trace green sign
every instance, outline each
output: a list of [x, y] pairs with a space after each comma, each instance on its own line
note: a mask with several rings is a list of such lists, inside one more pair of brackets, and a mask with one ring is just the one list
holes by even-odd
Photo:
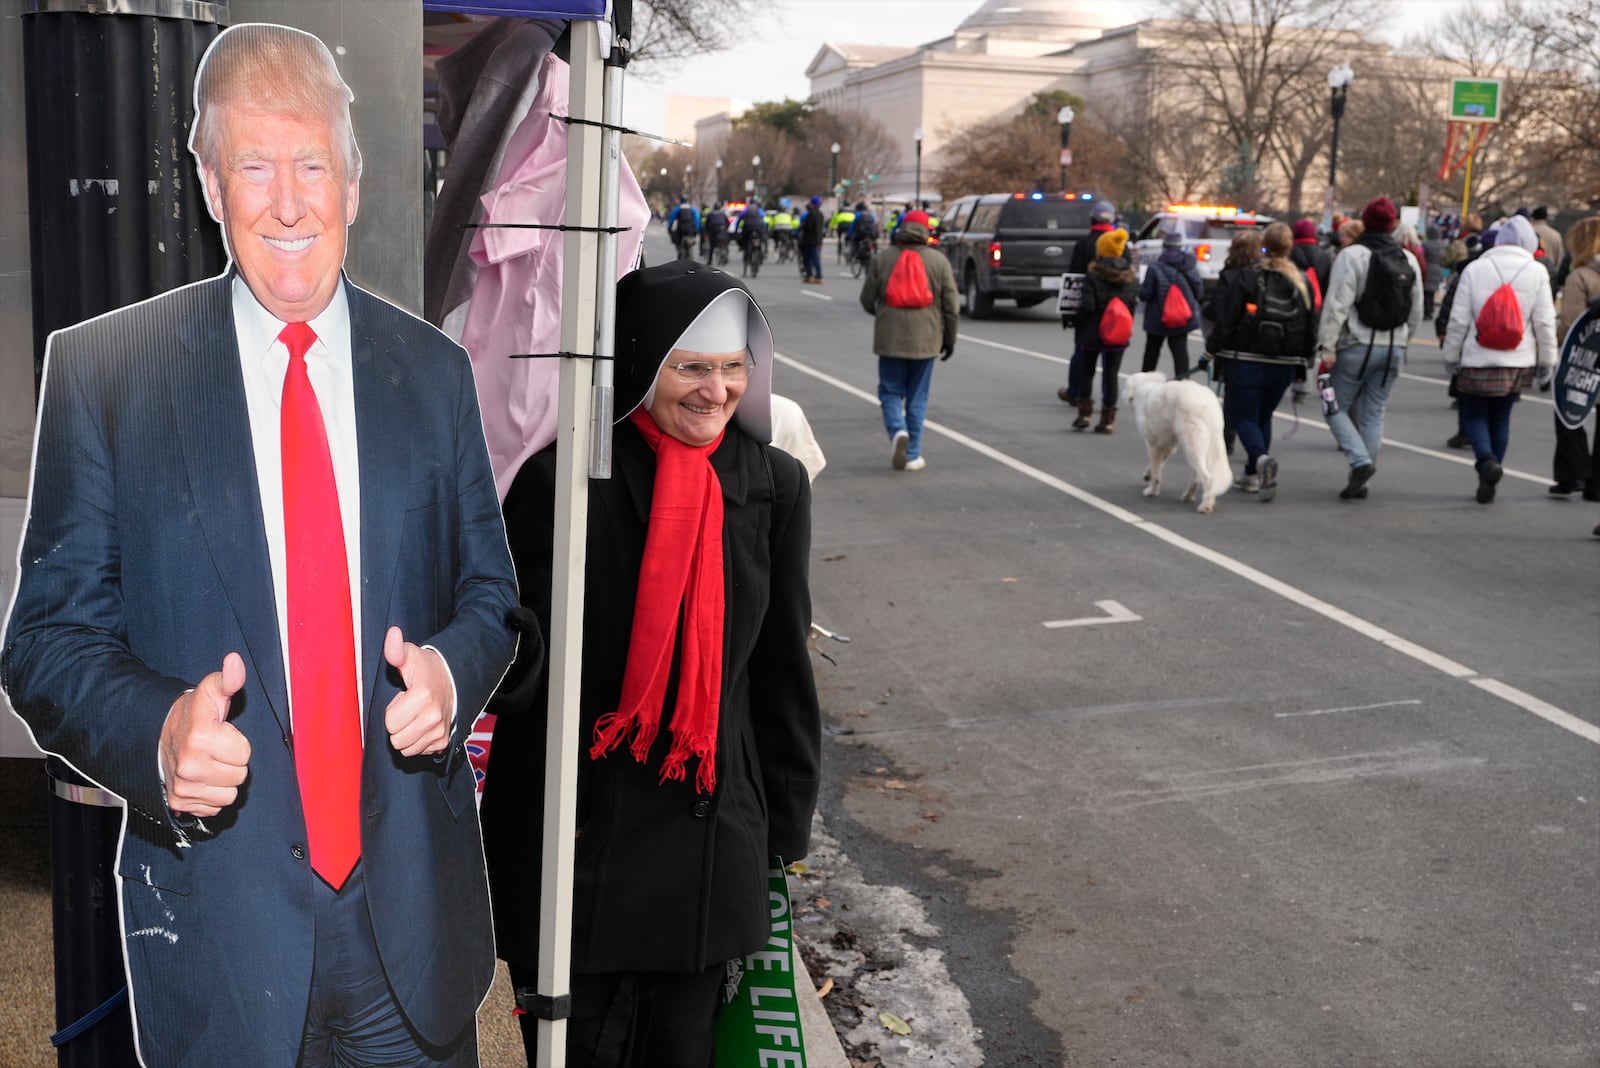
[[1458, 78], [1452, 80], [1452, 86], [1449, 118], [1456, 122], [1494, 123], [1500, 120], [1500, 81]]
[[792, 915], [786, 875], [780, 858], [772, 856], [768, 873], [768, 901], [771, 923], [769, 940], [762, 951], [728, 962], [723, 994], [724, 1007], [716, 1026], [716, 1068], [807, 1068], [798, 997], [816, 995], [806, 983], [797, 988], [793, 965]]

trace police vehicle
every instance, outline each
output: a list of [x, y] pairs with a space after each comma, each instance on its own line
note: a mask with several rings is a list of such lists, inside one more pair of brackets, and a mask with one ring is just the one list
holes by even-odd
[[1141, 283], [1148, 264], [1161, 257], [1164, 233], [1175, 232], [1182, 236], [1184, 249], [1194, 253], [1207, 297], [1213, 292], [1233, 237], [1242, 231], [1263, 232], [1275, 219], [1233, 206], [1194, 204], [1169, 204], [1166, 210], [1153, 215], [1139, 231], [1133, 242], [1135, 258]]
[[989, 317], [996, 299], [1011, 299], [1022, 309], [1058, 296], [1074, 243], [1089, 230], [1091, 209], [1096, 196], [1090, 192], [1047, 193], [1036, 191], [964, 196], [946, 205], [938, 232], [938, 247], [949, 259], [961, 292], [961, 311], [972, 319]]

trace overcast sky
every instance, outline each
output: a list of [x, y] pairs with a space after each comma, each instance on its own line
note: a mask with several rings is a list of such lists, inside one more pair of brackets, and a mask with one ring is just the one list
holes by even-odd
[[[774, 16], [751, 29], [730, 27], [727, 39], [738, 42], [736, 48], [652, 74], [630, 70], [625, 89], [624, 122], [639, 129], [660, 132], [664, 119], [664, 100], [669, 95], [729, 97], [756, 102], [806, 98], [810, 89], [804, 71], [825, 42], [913, 46], [946, 37], [968, 16], [980, 8], [983, 0], [768, 0]], [[1422, 30], [1439, 13], [1461, 5], [1462, 0], [1398, 0], [1392, 22], [1377, 29], [1377, 35], [1397, 43], [1405, 34]], [[1159, 2], [1127, 3], [1131, 22], [1160, 8]]]

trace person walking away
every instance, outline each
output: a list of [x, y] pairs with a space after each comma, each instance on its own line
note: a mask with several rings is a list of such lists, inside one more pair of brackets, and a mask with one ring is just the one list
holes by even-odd
[[[1067, 269], [1067, 274], [1084, 275], [1089, 265], [1096, 257], [1096, 243], [1103, 234], [1113, 232], [1117, 209], [1111, 202], [1102, 200], [1095, 203], [1091, 210], [1089, 231], [1074, 244]], [[1082, 359], [1075, 340], [1072, 360], [1069, 364], [1069, 385], [1058, 388], [1057, 395], [1062, 401], [1077, 406], [1079, 399], [1072, 390], [1073, 373], [1072, 367]], [[1074, 326], [1075, 320], [1063, 318], [1063, 329]]]
[[[1600, 215], [1580, 219], [1569, 231], [1564, 251], [1570, 252], [1573, 265], [1562, 287], [1556, 334], [1557, 345], [1561, 344], [1575, 321], [1600, 299]], [[1555, 416], [1556, 444], [1553, 465], [1555, 484], [1548, 488], [1551, 494], [1566, 496], [1581, 490], [1584, 500], [1600, 502], [1600, 424], [1596, 428], [1591, 451], [1584, 427], [1569, 429]], [[1535, 209], [1536, 226], [1541, 209]]]
[[959, 326], [959, 301], [955, 276], [947, 258], [928, 245], [928, 217], [923, 211], [908, 212], [897, 229], [896, 244], [878, 251], [867, 270], [860, 293], [861, 306], [874, 317], [873, 352], [878, 356], [879, 396], [886, 430], [891, 442], [891, 466], [896, 470], [921, 471], [926, 465], [920, 448], [934, 359], [948, 360], [953, 353]]
[[1396, 242], [1409, 253], [1415, 262], [1415, 267], [1424, 277], [1424, 290], [1426, 286], [1426, 260], [1423, 243], [1414, 225], [1408, 223], [1397, 226], [1394, 232]]
[[[1273, 412], [1315, 351], [1316, 323], [1311, 285], [1290, 257], [1294, 240], [1288, 224], [1272, 223], [1260, 238], [1266, 256], [1247, 267], [1225, 271], [1215, 299], [1216, 321], [1207, 349], [1227, 362], [1227, 385], [1224, 401], [1225, 419], [1246, 449], [1246, 465], [1234, 485], [1245, 492], [1257, 492], [1262, 503], [1273, 500], [1277, 490], [1278, 462], [1270, 455]], [[1255, 235], [1239, 235], [1253, 242]]]
[[1364, 222], [1360, 219], [1347, 219], [1336, 229], [1333, 251], [1335, 258], [1346, 248], [1355, 243], [1364, 231]]
[[[1548, 222], [1548, 207], [1541, 205], [1533, 209], [1531, 214], [1532, 224], [1545, 256], [1546, 265], [1553, 277], [1558, 276], [1566, 254], [1566, 245], [1559, 231]], [[1553, 282], [1554, 291], [1560, 291], [1561, 285], [1557, 282]]]
[[1129, 235], [1124, 229], [1101, 233], [1095, 244], [1097, 257], [1086, 267], [1082, 301], [1076, 317], [1074, 355], [1069, 368], [1070, 391], [1076, 400], [1077, 415], [1071, 426], [1080, 431], [1089, 426], [1093, 413], [1093, 381], [1097, 362], [1101, 370], [1102, 405], [1100, 422], [1094, 428], [1096, 433], [1113, 434], [1119, 389], [1118, 370], [1132, 334], [1134, 310], [1139, 292], [1137, 273], [1125, 253]]
[[822, 197], [813, 195], [801, 220], [799, 231], [799, 243], [803, 281], [808, 284], [822, 284], [821, 249], [826, 236], [827, 224], [821, 208]]
[[1189, 372], [1188, 337], [1200, 324], [1199, 312], [1203, 287], [1195, 256], [1183, 247], [1183, 239], [1179, 233], [1163, 233], [1161, 254], [1147, 269], [1139, 290], [1139, 299], [1145, 304], [1144, 323], [1146, 341], [1141, 371], [1154, 371], [1159, 361], [1161, 347], [1164, 342], [1172, 354], [1175, 379], [1185, 379]]
[[1475, 498], [1481, 505], [1493, 502], [1507, 449], [1511, 410], [1523, 391], [1536, 382], [1544, 389], [1552, 381], [1558, 358], [1555, 313], [1546, 272], [1533, 256], [1539, 241], [1529, 219], [1514, 215], [1501, 226], [1494, 244], [1464, 270], [1452, 307], [1442, 352], [1447, 371], [1455, 376], [1461, 397], [1460, 426], [1474, 450], [1479, 482]]
[[715, 261], [727, 242], [730, 223], [722, 202], [717, 200], [703, 218], [703, 227], [706, 238], [706, 261], [709, 265]]
[[1226, 391], [1232, 360], [1225, 356], [1217, 356], [1211, 337], [1215, 332], [1217, 305], [1216, 294], [1241, 272], [1249, 272], [1261, 257], [1261, 239], [1255, 231], [1236, 233], [1231, 241], [1212, 297], [1206, 301], [1202, 311], [1206, 345], [1198, 366], [1210, 374], [1213, 387], [1224, 400], [1224, 437], [1228, 453], [1232, 455], [1237, 433], [1227, 416]]
[[[571, 985], [565, 1064], [604, 1068], [709, 1067], [728, 961], [759, 951], [772, 936], [765, 875], [774, 854], [785, 864], [807, 854], [822, 760], [820, 708], [806, 642], [811, 618], [808, 572], [811, 524], [809, 479], [802, 462], [770, 445], [773, 342], [765, 318], [745, 287], [723, 270], [675, 262], [627, 274], [616, 286], [616, 413], [612, 478], [587, 480], [588, 526], [576, 756], [578, 824], [571, 912]], [[540, 955], [541, 863], [550, 673], [519, 658], [496, 695], [497, 724], [481, 802], [498, 954], [509, 964], [529, 1064], [536, 1063], [539, 1015], [532, 1011]], [[553, 533], [558, 509], [558, 444], [526, 460], [505, 497], [504, 511], [522, 602], [545, 634], [552, 628]]]
[[[1415, 260], [1393, 238], [1398, 211], [1388, 197], [1378, 197], [1365, 206], [1360, 223], [1364, 232], [1335, 258], [1318, 332], [1319, 371], [1330, 371], [1337, 407], [1326, 419], [1349, 465], [1349, 475], [1340, 499], [1361, 499], [1367, 483], [1375, 474], [1388, 398], [1403, 368], [1407, 347], [1422, 315], [1422, 277]], [[1349, 414], [1359, 405], [1355, 419]]]
[[1423, 253], [1425, 266], [1423, 295], [1424, 303], [1424, 317], [1430, 320], [1434, 319], [1436, 298], [1444, 277], [1443, 258], [1447, 246], [1437, 225], [1429, 225], [1426, 231], [1427, 236], [1423, 243]]
[[1308, 219], [1295, 220], [1291, 227], [1294, 242], [1290, 258], [1303, 274], [1312, 293], [1314, 311], [1320, 316], [1326, 290], [1331, 276], [1333, 253], [1318, 241], [1315, 221]]
[[1446, 249], [1442, 263], [1443, 267], [1454, 274], [1463, 267], [1469, 251], [1468, 243], [1469, 238], [1481, 236], [1484, 228], [1480, 214], [1469, 212], [1462, 217], [1460, 230], [1455, 238]]

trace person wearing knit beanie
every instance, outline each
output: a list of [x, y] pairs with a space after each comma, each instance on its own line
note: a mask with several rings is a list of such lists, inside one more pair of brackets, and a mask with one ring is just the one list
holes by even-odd
[[1316, 241], [1316, 223], [1308, 218], [1293, 221], [1291, 228], [1292, 236], [1295, 241]]
[[1318, 335], [1319, 357], [1330, 374], [1337, 405], [1325, 418], [1349, 465], [1348, 482], [1338, 495], [1344, 500], [1359, 500], [1367, 497], [1367, 484], [1376, 472], [1388, 399], [1403, 369], [1410, 340], [1423, 316], [1423, 273], [1392, 236], [1399, 213], [1391, 199], [1379, 196], [1362, 209], [1360, 236], [1336, 255], [1326, 289]]
[[1183, 245], [1183, 238], [1180, 233], [1173, 231], [1168, 231], [1163, 233], [1162, 238], [1162, 245], [1163, 249], [1176, 248], [1182, 249]]
[[1361, 218], [1365, 231], [1386, 234], [1394, 230], [1398, 217], [1398, 212], [1394, 203], [1387, 197], [1378, 197], [1367, 204], [1362, 211]]
[[1123, 256], [1129, 237], [1127, 231], [1118, 229], [1101, 235], [1096, 242], [1096, 254], [1101, 257], [1116, 258]]

